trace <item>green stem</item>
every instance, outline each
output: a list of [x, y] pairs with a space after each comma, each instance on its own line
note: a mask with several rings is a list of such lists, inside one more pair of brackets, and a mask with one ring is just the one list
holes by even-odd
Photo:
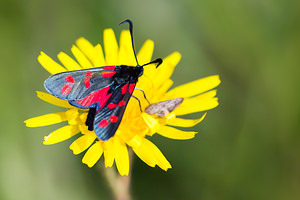
[[109, 184], [113, 194], [114, 198], [114, 200], [132, 200], [130, 193], [130, 189], [131, 175], [132, 155], [133, 153], [131, 149], [129, 149], [129, 172], [128, 176], [122, 176], [118, 173], [114, 167], [111, 167], [107, 168], [103, 167], [104, 173], [105, 176]]

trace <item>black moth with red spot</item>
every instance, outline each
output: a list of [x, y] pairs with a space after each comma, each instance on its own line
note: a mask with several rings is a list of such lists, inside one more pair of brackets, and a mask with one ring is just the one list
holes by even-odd
[[118, 66], [107, 66], [81, 70], [71, 71], [56, 74], [51, 76], [44, 82], [44, 86], [49, 93], [61, 99], [66, 100], [73, 106], [84, 109], [89, 109], [86, 124], [90, 131], [94, 130], [99, 140], [106, 141], [114, 135], [121, 121], [127, 105], [135, 87], [139, 77], [143, 74], [143, 66], [151, 64], [157, 63], [157, 67], [162, 63], [162, 59], [159, 58], [142, 66], [138, 64], [132, 36], [132, 22], [129, 20], [125, 20], [119, 24], [129, 23], [129, 27], [131, 36], [133, 50], [137, 64], [137, 66], [128, 66], [124, 65]]

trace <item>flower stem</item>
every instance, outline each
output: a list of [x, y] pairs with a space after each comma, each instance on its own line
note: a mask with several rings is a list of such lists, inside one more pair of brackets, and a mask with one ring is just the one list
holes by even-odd
[[[122, 176], [112, 167], [107, 167], [109, 168], [102, 167], [104, 171], [104, 174], [109, 184], [113, 194], [114, 198], [114, 200], [132, 200], [129, 190], [130, 190], [131, 174], [130, 169], [128, 176]], [[131, 149], [129, 149], [129, 167], [131, 170], [132, 158], [132, 154], [133, 154]]]

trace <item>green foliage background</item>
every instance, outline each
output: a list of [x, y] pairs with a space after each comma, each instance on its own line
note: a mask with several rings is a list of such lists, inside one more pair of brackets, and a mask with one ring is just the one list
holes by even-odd
[[250, 200], [254, 199], [293, 200], [300, 199], [300, 144], [299, 127], [300, 109], [299, 105], [300, 23], [300, 1], [268, 0], [228, 0], [222, 1], [200, 0], [156, 0], [92, 1], [56, 0], [50, 1], [40, 0], [0, 0], [0, 68], [1, 72], [0, 87], [1, 94], [0, 129], [0, 200], [51, 200], [112, 199], [111, 194], [105, 179], [97, 167], [90, 169], [81, 162], [82, 155], [74, 156], [68, 148], [73, 139], [51, 146], [42, 145], [43, 137], [61, 125], [38, 128], [26, 128], [23, 121], [28, 118], [62, 110], [37, 99], [35, 90], [45, 91], [42, 83], [49, 75], [36, 60], [40, 51], [44, 51], [53, 58], [61, 51], [71, 54], [70, 49], [77, 38], [84, 36], [94, 44], [101, 42], [103, 28], [112, 27], [118, 37], [121, 30], [127, 28], [116, 25], [125, 18], [133, 19], [135, 27], [135, 39], [138, 50], [146, 39], [151, 38], [155, 43], [154, 57], [164, 57], [175, 51], [179, 51], [183, 57], [173, 76], [176, 85], [214, 74], [220, 74], [222, 83], [218, 88], [220, 106], [209, 112], [204, 122], [192, 129], [200, 132], [194, 139], [186, 141], [175, 141], [156, 136], [151, 139], [162, 151], [173, 166], [167, 173], [157, 168], [151, 168], [135, 157], [132, 173], [132, 193], [135, 199], [153, 199]]

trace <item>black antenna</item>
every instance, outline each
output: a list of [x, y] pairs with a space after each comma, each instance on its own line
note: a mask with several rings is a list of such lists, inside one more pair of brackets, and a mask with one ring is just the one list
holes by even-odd
[[131, 20], [127, 19], [125, 20], [120, 23], [119, 24], [119, 25], [123, 24], [127, 22], [129, 25], [129, 29], [131, 37], [132, 45], [133, 50], [134, 54], [137, 64], [137, 66], [141, 67], [151, 64], [158, 63], [156, 67], [157, 68], [159, 68], [157, 67], [163, 63], [161, 62], [163, 62], [161, 58], [159, 58], [155, 60], [141, 66], [139, 64], [137, 58], [134, 44], [133, 35], [133, 24]]
[[161, 62], [163, 62], [161, 58], [157, 58], [157, 59], [148, 63], [141, 66], [141, 67], [151, 64], [158, 63], [156, 67], [157, 68], [159, 68], [157, 67], [163, 63]]
[[131, 37], [132, 45], [133, 50], [134, 54], [137, 64], [138, 67], [139, 65], [136, 54], [134, 45], [133, 36], [133, 24], [131, 20], [127, 19], [125, 20], [120, 23], [119, 24], [119, 25], [123, 24], [127, 22], [129, 25], [129, 29]]

